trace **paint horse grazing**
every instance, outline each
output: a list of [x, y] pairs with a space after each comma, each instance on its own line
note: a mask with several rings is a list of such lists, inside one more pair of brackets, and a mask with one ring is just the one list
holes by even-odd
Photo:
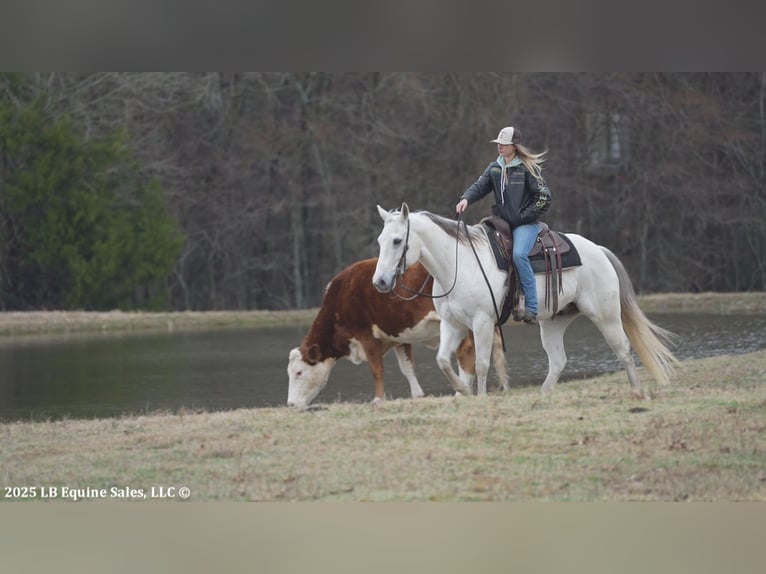
[[[399, 211], [388, 212], [377, 206], [384, 225], [378, 239], [380, 253], [372, 284], [382, 293], [393, 289], [398, 272], [420, 261], [434, 278], [433, 295], [450, 291], [445, 297], [435, 299], [435, 306], [442, 319], [437, 363], [457, 391], [468, 394], [472, 391], [456, 376], [450, 358], [468, 329], [474, 332], [478, 394], [486, 394], [486, 378], [496, 314], [488, 289], [492, 290], [497, 305], [501, 305], [506, 291], [506, 272], [499, 269], [482, 225], [459, 227], [459, 223], [427, 212], [410, 212], [405, 202]], [[565, 234], [579, 253], [581, 265], [564, 270], [558, 296], [559, 312], [554, 315], [550, 308], [541, 308], [538, 315], [542, 343], [548, 357], [549, 369], [541, 390], [551, 392], [567, 361], [563, 339], [566, 329], [581, 312], [595, 324], [624, 366], [634, 394], [645, 397], [631, 351], [631, 344], [646, 368], [658, 383], [667, 384], [677, 361], [667, 346], [672, 334], [649, 321], [639, 307], [631, 282], [621, 262], [608, 250], [577, 234]], [[536, 274], [537, 289], [543, 301], [545, 277]], [[475, 250], [469, 244], [466, 229]]]
[[[346, 357], [356, 364], [367, 360], [375, 381], [375, 402], [384, 399], [383, 368], [383, 357], [393, 347], [400, 369], [409, 382], [412, 397], [422, 397], [424, 394], [415, 375], [411, 345], [415, 343], [424, 344], [435, 350], [438, 344], [440, 319], [434, 308], [432, 300], [426, 296], [413, 297], [404, 290], [401, 296], [380, 293], [372, 287], [372, 277], [376, 264], [376, 258], [353, 263], [333, 277], [326, 288], [321, 307], [314, 321], [299, 347], [291, 350], [287, 369], [289, 380], [288, 405], [306, 408], [326, 385], [332, 368], [339, 358]], [[474, 374], [473, 339], [467, 335], [458, 348], [458, 356], [462, 379], [471, 383]], [[403, 277], [404, 287], [430, 294], [432, 283], [426, 270], [420, 265], [415, 265]], [[499, 332], [496, 337], [495, 367], [501, 387], [507, 390], [507, 374]]]

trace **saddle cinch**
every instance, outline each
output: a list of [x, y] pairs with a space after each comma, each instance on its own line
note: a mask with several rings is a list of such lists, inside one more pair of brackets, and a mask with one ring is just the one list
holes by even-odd
[[[529, 253], [530, 262], [535, 273], [544, 273], [546, 278], [545, 287], [545, 307], [552, 310], [553, 317], [558, 311], [558, 294], [562, 291], [563, 269], [581, 265], [579, 254], [567, 237], [549, 229], [548, 225], [542, 222], [537, 222], [541, 229], [533, 247]], [[513, 238], [509, 224], [499, 216], [489, 216], [479, 222], [487, 228], [487, 234], [499, 268], [508, 271], [507, 280], [508, 288], [499, 323], [503, 325], [518, 306], [521, 290], [518, 276], [512, 262]]]

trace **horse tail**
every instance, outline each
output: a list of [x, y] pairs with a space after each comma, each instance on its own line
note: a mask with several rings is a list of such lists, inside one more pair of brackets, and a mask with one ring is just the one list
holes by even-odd
[[503, 342], [502, 335], [500, 331], [500, 327], [496, 326], [495, 329], [492, 354], [493, 363], [495, 370], [501, 389], [505, 391], [509, 391], [508, 375], [505, 355], [503, 347]]
[[632, 346], [648, 371], [659, 384], [668, 385], [680, 363], [668, 347], [678, 338], [675, 334], [655, 324], [648, 319], [641, 310], [631, 281], [621, 261], [608, 249], [602, 246], [604, 252], [618, 275], [621, 310], [621, 317], [624, 329]]

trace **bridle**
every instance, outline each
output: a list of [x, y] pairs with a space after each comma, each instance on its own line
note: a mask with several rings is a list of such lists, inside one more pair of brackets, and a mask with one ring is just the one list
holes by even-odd
[[406, 255], [409, 247], [410, 225], [410, 221], [408, 216], [407, 221], [407, 225], [404, 246], [402, 250], [402, 253], [396, 267], [395, 273], [395, 277], [398, 279], [402, 277], [406, 270]]
[[[429, 280], [434, 278], [428, 273], [420, 289], [413, 289], [404, 284], [403, 280], [403, 276], [406, 270], [406, 256], [409, 246], [410, 224], [409, 216], [407, 219], [407, 228], [405, 237], [405, 241], [401, 256], [397, 265], [395, 275], [395, 284], [397, 279], [399, 280], [399, 287], [410, 293], [411, 297], [406, 297], [396, 292], [397, 284], [392, 291], [397, 297], [405, 301], [410, 301], [420, 296], [435, 299], [446, 297], [454, 290], [456, 284], [458, 273], [458, 252], [460, 228], [460, 222], [462, 219], [462, 214], [458, 214], [458, 227], [456, 236], [455, 257], [455, 274], [452, 285], [447, 291], [441, 294], [437, 295], [430, 294], [423, 291]], [[466, 223], [463, 221], [464, 227]], [[468, 233], [466, 227], [466, 234]]]

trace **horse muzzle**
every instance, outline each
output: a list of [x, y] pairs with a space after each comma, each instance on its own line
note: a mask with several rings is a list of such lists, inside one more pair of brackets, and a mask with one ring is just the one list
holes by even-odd
[[393, 288], [395, 281], [395, 277], [390, 280], [388, 280], [382, 277], [373, 277], [373, 285], [378, 292], [383, 293], [389, 293]]

